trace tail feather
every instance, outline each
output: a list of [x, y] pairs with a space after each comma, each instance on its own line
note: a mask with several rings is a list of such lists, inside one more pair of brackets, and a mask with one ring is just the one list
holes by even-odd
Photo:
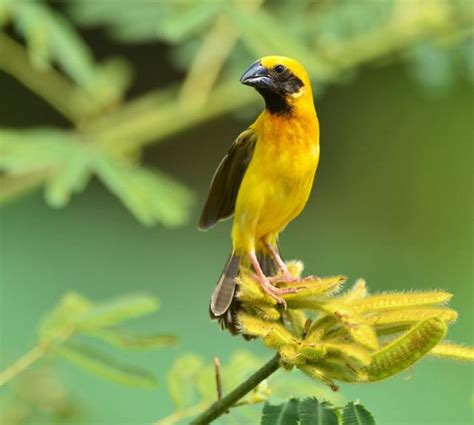
[[234, 297], [235, 291], [235, 279], [239, 273], [240, 257], [232, 253], [228, 261], [225, 266], [217, 285], [213, 292], [210, 304], [210, 309], [211, 317], [216, 318], [223, 316], [228, 311]]
[[[239, 309], [240, 301], [235, 297], [236, 285], [235, 280], [239, 273], [241, 262], [241, 257], [232, 252], [225, 266], [212, 295], [209, 308], [210, 318], [218, 320], [222, 329], [227, 329], [230, 333], [235, 335], [240, 333], [235, 313]], [[271, 255], [265, 251], [259, 251], [257, 254], [258, 260], [263, 272], [267, 276], [272, 276], [277, 273], [278, 267]], [[243, 335], [245, 339], [253, 339], [249, 336]]]

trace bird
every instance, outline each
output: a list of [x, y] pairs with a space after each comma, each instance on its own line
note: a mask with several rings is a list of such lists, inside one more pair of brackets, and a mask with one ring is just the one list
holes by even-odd
[[236, 297], [236, 279], [242, 266], [252, 269], [263, 291], [280, 303], [285, 304], [283, 295], [298, 291], [294, 288], [279, 288], [273, 284], [278, 281], [291, 282], [295, 281], [282, 258], [278, 241], [279, 235], [291, 221], [301, 213], [309, 198], [319, 161], [319, 123], [314, 102], [310, 79], [303, 65], [295, 59], [282, 56], [265, 56], [253, 63], [241, 76], [240, 83], [253, 88], [263, 97], [265, 108], [251, 125], [238, 136], [219, 165], [211, 181], [209, 192], [200, 217], [199, 226], [200, 230], [207, 230], [219, 221], [233, 216], [232, 235], [232, 250], [212, 295], [209, 308], [211, 318], [219, 320], [222, 328], [227, 328], [233, 335], [239, 332], [234, 313], [238, 304]]

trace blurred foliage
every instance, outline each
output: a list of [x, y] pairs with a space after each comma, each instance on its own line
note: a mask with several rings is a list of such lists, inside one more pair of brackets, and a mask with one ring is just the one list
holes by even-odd
[[[2, 174], [0, 199], [4, 201], [44, 184], [47, 203], [55, 208], [65, 205], [73, 194], [83, 190], [91, 175], [97, 175], [143, 224], [179, 225], [187, 220], [192, 199], [190, 192], [172, 179], [160, 173], [144, 169], [139, 161], [142, 148], [211, 118], [230, 112], [240, 112], [257, 103], [258, 96], [239, 86], [236, 78], [255, 58], [270, 54], [294, 56], [305, 64], [318, 88], [353, 76], [359, 66], [376, 61], [404, 59], [416, 78], [426, 86], [441, 88], [461, 75], [473, 76], [472, 35], [474, 13], [471, 0], [400, 0], [322, 1], [302, 0], [295, 2], [254, 0], [245, 2], [220, 0], [150, 1], [119, 2], [78, 0], [66, 3], [25, 0], [0, 0], [0, 68], [40, 96], [75, 125], [70, 131], [55, 129], [35, 129], [21, 132], [13, 129], [3, 129], [0, 138], [3, 160], [0, 164]], [[120, 43], [160, 41], [172, 46], [171, 59], [185, 74], [183, 81], [174, 87], [167, 87], [126, 102], [125, 93], [132, 83], [132, 64], [125, 58], [112, 58], [97, 64], [91, 50], [82, 39], [71, 20], [81, 27], [93, 26], [107, 29], [111, 37]], [[11, 37], [12, 32], [25, 40], [26, 48]]]
[[243, 271], [237, 279], [238, 287], [237, 297], [241, 301], [237, 313], [240, 329], [243, 334], [261, 338], [264, 344], [278, 352], [283, 367], [290, 370], [295, 367], [315, 379], [324, 382], [334, 390], [338, 388], [334, 381], [353, 383], [371, 383], [393, 376], [410, 367], [427, 355], [437, 346], [441, 347], [436, 355], [442, 357], [453, 358], [464, 349], [465, 356], [457, 356], [460, 360], [474, 361], [474, 348], [442, 344], [448, 325], [457, 319], [457, 312], [444, 306], [453, 295], [442, 291], [388, 293], [369, 295], [365, 282], [360, 278], [349, 291], [336, 295], [346, 280], [343, 276], [320, 278], [311, 277], [300, 279], [303, 267], [301, 262], [288, 262], [288, 267], [296, 282], [279, 282], [282, 288], [298, 288], [298, 292], [284, 295], [285, 306], [278, 304], [274, 298], [264, 292], [252, 273]]
[[[193, 354], [188, 354], [176, 359], [168, 373], [168, 391], [172, 400], [175, 410], [173, 414], [156, 422], [156, 425], [170, 425], [202, 412], [217, 399], [216, 384], [216, 373], [213, 365], [204, 361], [201, 357]], [[261, 413], [256, 405], [271, 399], [275, 401], [282, 401], [292, 397], [302, 397], [313, 396], [329, 400], [335, 403], [342, 403], [342, 397], [323, 386], [316, 386], [309, 379], [293, 374], [277, 373], [268, 380], [263, 381], [235, 405], [231, 414], [222, 416], [220, 420], [225, 424], [258, 423]], [[234, 353], [226, 364], [221, 368], [221, 375], [224, 392], [227, 392], [237, 386], [264, 363], [264, 359], [246, 351], [241, 350]]]
[[90, 343], [93, 339], [107, 343], [119, 349], [151, 349], [176, 344], [175, 336], [160, 334], [140, 334], [121, 327], [124, 322], [150, 314], [158, 309], [158, 302], [156, 298], [146, 295], [130, 295], [108, 301], [95, 303], [76, 293], [70, 292], [43, 318], [38, 329], [38, 342], [35, 347], [4, 370], [0, 372], [0, 387], [8, 383], [19, 374], [31, 367], [34, 363], [48, 355], [60, 357], [79, 367], [100, 377], [125, 385], [137, 387], [152, 388], [156, 385], [155, 377], [147, 371], [135, 366], [131, 366], [120, 362], [100, 351]]
[[40, 423], [51, 424], [67, 424], [79, 419], [83, 419], [84, 414], [83, 409], [79, 402], [73, 397], [65, 387], [53, 368], [49, 367], [42, 367], [26, 371], [17, 381], [12, 384], [12, 388], [8, 395], [2, 402], [2, 409], [0, 413], [0, 423], [4, 425], [32, 425]]

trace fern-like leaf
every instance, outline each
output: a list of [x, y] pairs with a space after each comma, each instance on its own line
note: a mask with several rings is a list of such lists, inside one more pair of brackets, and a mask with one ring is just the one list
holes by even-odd
[[337, 413], [328, 402], [320, 402], [314, 396], [300, 401], [298, 408], [299, 416], [301, 425], [338, 425], [339, 421]]
[[357, 403], [349, 402], [344, 408], [342, 418], [343, 416], [343, 425], [376, 425], [375, 420], [370, 412], [363, 406]]
[[261, 425], [298, 425], [298, 399], [289, 399], [286, 403], [279, 405], [271, 405], [266, 403], [263, 409], [261, 421]]

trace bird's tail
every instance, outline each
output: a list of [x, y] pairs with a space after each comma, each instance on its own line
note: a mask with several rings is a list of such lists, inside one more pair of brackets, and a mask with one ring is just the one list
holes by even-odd
[[[209, 308], [210, 318], [218, 320], [222, 329], [227, 329], [234, 335], [239, 333], [239, 328], [236, 320], [235, 313], [239, 305], [239, 301], [235, 298], [236, 285], [235, 280], [239, 273], [241, 262], [241, 257], [232, 252], [225, 266], [212, 295]], [[277, 272], [278, 268], [271, 255], [266, 251], [258, 251], [257, 256], [258, 260], [263, 272], [267, 276], [272, 276]]]
[[233, 304], [235, 304], [234, 298], [236, 286], [235, 279], [238, 276], [240, 267], [241, 257], [232, 252], [225, 266], [212, 295], [209, 308], [209, 312], [212, 319], [217, 319], [223, 329], [228, 329], [233, 335], [238, 333], [237, 325], [235, 321]]

